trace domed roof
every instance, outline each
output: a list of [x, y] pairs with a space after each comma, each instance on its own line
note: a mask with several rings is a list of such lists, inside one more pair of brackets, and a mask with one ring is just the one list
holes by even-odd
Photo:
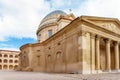
[[52, 12], [47, 15], [42, 19], [41, 23], [47, 19], [51, 16], [60, 15], [64, 15], [62, 16], [68, 15], [66, 13], [60, 10], [56, 10]]
[[46, 16], [44, 17], [46, 18], [50, 16], [58, 14], [63, 15], [68, 15], [66, 13], [60, 10], [56, 10], [50, 13]]
[[65, 16], [68, 14], [60, 10], [56, 10], [50, 13], [42, 19], [42, 20], [38, 28], [37, 33], [41, 28], [46, 27], [46, 25], [56, 22], [57, 22], [57, 20], [60, 15]]

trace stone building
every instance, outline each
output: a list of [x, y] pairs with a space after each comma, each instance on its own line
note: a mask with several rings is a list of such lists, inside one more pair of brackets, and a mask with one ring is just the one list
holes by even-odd
[[37, 35], [37, 41], [36, 43], [26, 44], [20, 47], [21, 52], [20, 57], [20, 69], [28, 71], [26, 70], [45, 72], [51, 72], [70, 73], [74, 73], [89, 74], [94, 73], [111, 72], [115, 72], [119, 71], [120, 67], [120, 58], [119, 60], [120, 54], [120, 22], [118, 19], [112, 18], [97, 17], [89, 16], [82, 16], [75, 18], [76, 17], [72, 14], [66, 14], [66, 13], [62, 11], [56, 10], [47, 15], [41, 22], [36, 33]]
[[5, 50], [0, 50], [0, 70], [13, 70], [17, 68], [19, 63], [19, 59], [18, 54], [19, 56], [19, 51], [15, 51]]

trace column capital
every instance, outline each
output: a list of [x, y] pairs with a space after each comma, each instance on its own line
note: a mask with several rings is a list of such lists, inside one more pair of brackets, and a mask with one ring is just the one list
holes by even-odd
[[104, 39], [106, 43], [110, 43], [111, 41], [111, 39], [107, 38], [105, 39]]
[[82, 30], [78, 32], [78, 35], [81, 36], [86, 36], [86, 33], [88, 33], [84, 30]]
[[118, 45], [120, 43], [118, 41], [114, 41], [113, 43], [114, 45]]
[[102, 38], [98, 35], [95, 36], [96, 40], [100, 40], [98, 39]]
[[96, 34], [94, 33], [90, 33], [90, 37], [93, 39], [95, 39]]

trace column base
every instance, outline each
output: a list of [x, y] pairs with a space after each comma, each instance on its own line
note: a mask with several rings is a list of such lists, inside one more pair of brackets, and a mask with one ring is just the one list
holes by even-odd
[[120, 72], [120, 70], [118, 69], [114, 70], [111, 71], [115, 72]]
[[105, 70], [105, 72], [111, 72], [111, 70]]
[[102, 73], [102, 71], [100, 70], [96, 70], [96, 73]]

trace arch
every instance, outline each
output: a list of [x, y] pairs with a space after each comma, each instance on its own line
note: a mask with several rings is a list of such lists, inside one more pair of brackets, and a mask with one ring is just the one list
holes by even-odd
[[18, 58], [18, 55], [15, 55], [15, 58]]
[[56, 59], [61, 59], [62, 58], [62, 54], [61, 51], [58, 51], [56, 54]]
[[6, 59], [5, 58], [3, 62], [6, 63], [9, 61]]
[[13, 61], [16, 63], [18, 63], [18, 60]]
[[18, 67], [18, 65], [16, 65], [15, 64], [14, 69], [17, 69]]
[[4, 64], [3, 69], [7, 69], [8, 67], [9, 66], [5, 65]]
[[4, 57], [8, 57], [7, 53], [6, 55], [5, 53]]
[[9, 63], [13, 63], [13, 60], [9, 60]]
[[13, 58], [13, 55], [9, 55], [10, 58]]
[[13, 65], [9, 65], [9, 69], [13, 69]]
[[2, 63], [2, 59], [0, 59], [0, 63]]
[[50, 54], [46, 57], [48, 58], [48, 62], [51, 62], [51, 55]]
[[38, 67], [40, 64], [40, 60], [41, 56], [39, 54], [37, 57], [37, 63]]
[[0, 54], [0, 57], [2, 57], [2, 54]]
[[0, 69], [2, 69], [2, 65], [0, 65]]

